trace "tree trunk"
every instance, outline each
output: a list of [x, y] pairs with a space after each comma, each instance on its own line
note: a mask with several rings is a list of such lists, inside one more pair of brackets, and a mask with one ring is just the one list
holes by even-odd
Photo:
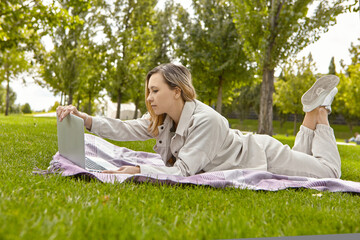
[[90, 116], [92, 113], [92, 97], [91, 92], [89, 92], [88, 101], [88, 112], [87, 112]]
[[294, 114], [294, 122], [293, 135], [295, 136], [297, 133], [297, 114]]
[[81, 110], [80, 107], [80, 99], [77, 99], [76, 106], [77, 109], [81, 111], [84, 111], [84, 106]]
[[116, 119], [120, 119], [121, 108], [121, 104], [122, 96], [121, 90], [118, 90], [117, 103]]
[[216, 111], [221, 114], [222, 110], [222, 94], [223, 82], [223, 78], [221, 74], [219, 77], [218, 90], [216, 106]]
[[283, 128], [285, 123], [286, 123], [288, 117], [287, 113], [286, 115], [280, 115], [279, 119], [280, 117], [280, 129], [282, 129]]
[[273, 116], [273, 103], [274, 81], [274, 70], [275, 66], [274, 59], [278, 59], [278, 56], [273, 56], [273, 50], [275, 46], [276, 40], [278, 33], [278, 22], [280, 14], [284, 1], [271, 0], [271, 13], [269, 17], [270, 32], [270, 36], [267, 40], [267, 44], [266, 49], [264, 54], [263, 71], [263, 78], [261, 86], [260, 112], [259, 119], [258, 133], [272, 135], [273, 133], [273, 128], [272, 124]]
[[73, 101], [73, 95], [72, 88], [69, 88], [68, 101], [67, 105], [71, 105]]
[[272, 124], [273, 116], [273, 95], [272, 97], [274, 90], [274, 69], [264, 69], [263, 72], [263, 78], [261, 86], [260, 109], [258, 127], [258, 133], [261, 134], [267, 134], [271, 136], [273, 133], [273, 128]]
[[60, 105], [64, 105], [63, 98], [63, 94], [64, 96], [63, 92], [61, 92]]
[[135, 110], [134, 114], [133, 119], [137, 119], [139, 117], [137, 115], [138, 111], [139, 99], [140, 101], [139, 97], [139, 95], [135, 100]]
[[5, 116], [8, 116], [9, 115], [10, 95], [10, 85], [9, 72], [7, 72], [7, 76], [6, 79], [7, 83], [6, 90], [6, 101]]

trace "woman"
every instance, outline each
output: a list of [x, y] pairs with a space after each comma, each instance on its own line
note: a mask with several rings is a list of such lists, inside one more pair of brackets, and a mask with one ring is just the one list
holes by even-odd
[[156, 139], [155, 151], [160, 154], [166, 166], [152, 166], [148, 165], [132, 166], [122, 166], [118, 171], [103, 171], [109, 173], [118, 173], [137, 174], [158, 173], [187, 176], [204, 172], [237, 169], [253, 169], [269, 171], [276, 174], [302, 176], [321, 178], [339, 178], [341, 174], [341, 162], [333, 131], [328, 122], [328, 115], [331, 111], [331, 103], [337, 91], [336, 86], [340, 80], [335, 76], [326, 76], [321, 78], [303, 95], [302, 100], [305, 117], [292, 149], [267, 135], [244, 135], [238, 130], [230, 129], [226, 119], [210, 107], [197, 100], [190, 73], [185, 67], [169, 63], [158, 66], [149, 72], [146, 79], [146, 104], [149, 114], [141, 119], [123, 121], [116, 119], [97, 117], [91, 117], [72, 106], [58, 107], [57, 112], [60, 122], [67, 115], [71, 113], [84, 119], [85, 128], [102, 137], [120, 141], [127, 141], [146, 140], [152, 138]]

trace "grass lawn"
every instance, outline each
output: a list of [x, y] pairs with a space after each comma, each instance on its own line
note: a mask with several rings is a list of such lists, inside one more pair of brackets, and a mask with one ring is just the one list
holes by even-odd
[[[323, 192], [321, 197], [314, 195], [320, 192], [312, 190], [296, 190], [292, 189], [275, 192], [240, 190], [231, 188], [223, 189], [216, 189], [208, 187], [186, 186], [175, 187], [162, 185], [129, 183], [121, 184], [104, 184], [99, 182], [53, 176], [47, 177], [32, 175], [33, 167], [47, 168], [52, 157], [57, 152], [56, 118], [35, 118], [31, 116], [0, 116], [0, 239], [172, 239], [199, 239], [244, 238], [328, 234], [360, 233], [360, 195]], [[356, 181], [360, 181], [360, 146], [338, 146], [342, 160], [342, 179]], [[136, 150], [151, 151], [154, 141], [138, 142], [116, 143]], [[277, 134], [277, 139], [291, 146], [295, 138]], [[336, 136], [343, 136], [346, 132], [340, 133]], [[292, 124], [289, 131], [292, 133]]]

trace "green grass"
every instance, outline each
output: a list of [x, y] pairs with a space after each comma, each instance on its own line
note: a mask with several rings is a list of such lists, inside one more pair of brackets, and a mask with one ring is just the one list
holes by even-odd
[[[352, 233], [359, 233], [360, 196], [354, 194], [322, 192], [322, 197], [313, 196], [319, 192], [312, 190], [296, 190], [292, 189], [275, 192], [254, 191], [229, 188], [225, 189], [216, 189], [208, 187], [190, 186], [170, 186], [145, 183], [103, 184], [96, 181], [87, 181], [79, 179], [61, 177], [54, 175], [47, 177], [32, 175], [33, 167], [47, 168], [52, 157], [57, 152], [56, 122], [55, 118], [36, 118], [29, 116], [0, 116], [0, 239], [171, 239], [198, 239], [243, 238], [287, 236]], [[356, 181], [360, 181], [360, 146], [338, 146], [343, 162], [343, 179]], [[136, 150], [152, 151], [153, 141], [140, 142], [116, 143]], [[280, 141], [292, 145], [294, 136], [275, 135]]]
[[[334, 130], [336, 138], [340, 141], [344, 142], [345, 139], [350, 139], [348, 138], [352, 137], [354, 132], [360, 132], [360, 126], [355, 126], [353, 129], [353, 133], [350, 130], [348, 126], [344, 125], [338, 125], [332, 124], [331, 126]], [[237, 128], [242, 130], [243, 131], [256, 132], [258, 127], [258, 123], [257, 120], [245, 120], [241, 121], [238, 119], [230, 119], [229, 122], [230, 123], [232, 128]], [[292, 122], [287, 122], [281, 127], [279, 121], [274, 121], [273, 124], [273, 131], [275, 135], [285, 135], [292, 136], [294, 131], [293, 129], [294, 127], [294, 123]], [[297, 125], [297, 132], [302, 122], [298, 122]]]

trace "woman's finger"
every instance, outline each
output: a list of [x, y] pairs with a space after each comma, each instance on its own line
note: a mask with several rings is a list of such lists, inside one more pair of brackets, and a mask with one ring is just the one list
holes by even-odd
[[102, 172], [102, 173], [115, 174], [123, 174], [124, 172], [116, 170], [105, 170], [103, 171]]
[[60, 121], [62, 121], [69, 113], [69, 109], [71, 109], [67, 106], [59, 106], [57, 109], [57, 113], [59, 120]]

